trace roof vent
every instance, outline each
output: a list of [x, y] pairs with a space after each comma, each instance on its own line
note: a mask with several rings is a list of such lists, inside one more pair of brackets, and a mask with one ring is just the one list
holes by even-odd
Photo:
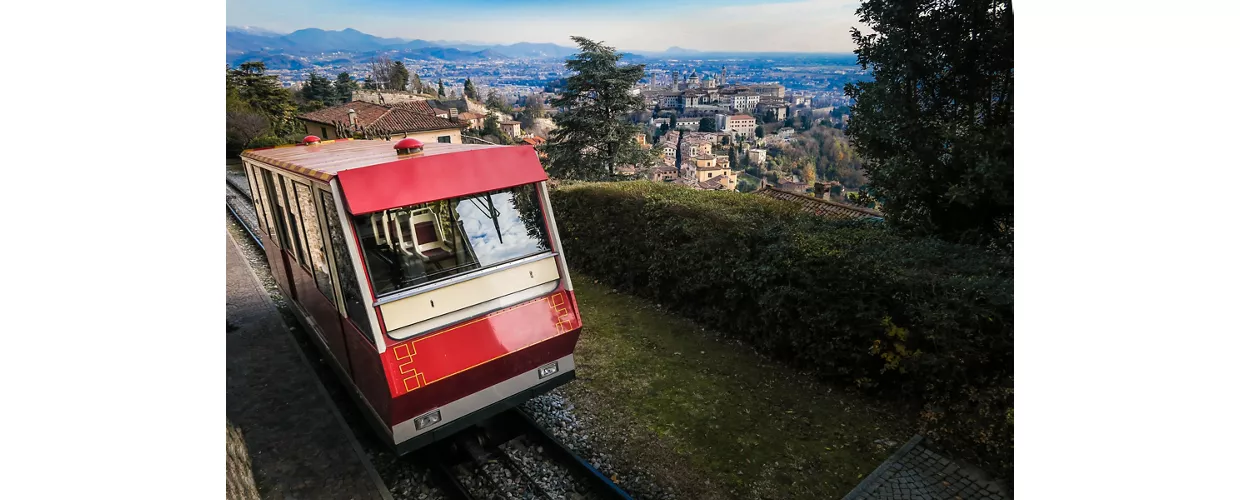
[[408, 156], [421, 154], [423, 149], [423, 143], [413, 138], [406, 138], [397, 142], [394, 147], [396, 149], [398, 156]]
[[312, 135], [307, 135], [303, 140], [303, 144], [308, 145], [314, 145], [320, 143], [321, 141], [319, 137]]

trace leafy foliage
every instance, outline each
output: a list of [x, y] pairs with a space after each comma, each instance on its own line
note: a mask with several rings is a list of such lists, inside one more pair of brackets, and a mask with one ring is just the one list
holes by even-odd
[[478, 95], [477, 90], [470, 78], [467, 77], [464, 84], [464, 93], [467, 98], [475, 101], [479, 101], [480, 99]]
[[495, 89], [489, 89], [485, 102], [486, 108], [503, 113], [510, 114], [514, 111], [511, 104], [499, 96]]
[[403, 63], [402, 61], [394, 61], [392, 65], [389, 75], [388, 89], [406, 90], [410, 77], [410, 73]]
[[354, 91], [358, 90], [358, 85], [347, 72], [342, 72], [338, 75], [334, 85], [334, 90], [336, 95], [335, 102], [337, 104], [343, 103], [352, 100], [352, 95]]
[[709, 116], [701, 119], [699, 123], [699, 131], [706, 132], [717, 132], [716, 121], [713, 116]]
[[866, 170], [890, 220], [897, 225], [957, 241], [976, 243], [1010, 240], [1013, 214], [1013, 18], [1010, 0], [951, 0], [939, 2], [865, 0], [856, 13], [875, 32], [867, 35], [852, 29], [859, 65], [872, 71], [873, 81], [847, 85], [846, 93], [855, 100], [847, 131], [867, 163]]
[[642, 96], [629, 93], [644, 75], [644, 65], [618, 65], [621, 56], [612, 48], [582, 37], [573, 37], [581, 51], [566, 61], [566, 68], [575, 73], [566, 79], [566, 88], [552, 103], [555, 107], [565, 110], [556, 116], [557, 127], [551, 134], [545, 149], [549, 174], [561, 179], [599, 179], [616, 176], [616, 166], [628, 164], [644, 166], [654, 161], [654, 153], [641, 148], [636, 139], [642, 128], [627, 119], [631, 114], [644, 108]]
[[[301, 99], [307, 102], [312, 102], [316, 101], [323, 105], [331, 106], [338, 103], [337, 98], [338, 94], [331, 81], [326, 77], [311, 71], [307, 76], [307, 80], [305, 84], [299, 92]], [[303, 107], [302, 111], [309, 111]]]
[[[291, 92], [280, 85], [276, 76], [265, 74], [265, 65], [261, 62], [246, 62], [235, 68], [228, 67], [226, 73], [227, 116], [226, 121], [227, 150], [229, 155], [239, 153], [242, 148], [255, 147], [254, 140], [260, 136], [286, 137], [299, 131], [300, 127], [295, 118], [298, 110]], [[258, 126], [265, 123], [264, 127]]]
[[855, 152], [844, 133], [836, 129], [825, 127], [814, 127], [808, 131], [799, 133], [794, 142], [787, 144], [773, 144], [769, 149], [768, 168], [790, 174], [802, 168], [807, 163], [813, 165], [816, 179], [835, 180], [850, 188], [858, 188], [868, 182], [864, 174], [861, 158]]
[[649, 298], [714, 329], [743, 340], [762, 351], [822, 377], [912, 403], [920, 409], [922, 432], [961, 451], [972, 451], [977, 462], [1009, 470], [1012, 458], [1013, 350], [1013, 276], [1011, 260], [968, 245], [953, 244], [934, 238], [904, 236], [881, 225], [859, 222], [831, 222], [801, 213], [794, 204], [732, 192], [697, 191], [658, 183], [636, 182], [571, 184], [555, 189], [552, 196], [569, 263], [613, 286]]

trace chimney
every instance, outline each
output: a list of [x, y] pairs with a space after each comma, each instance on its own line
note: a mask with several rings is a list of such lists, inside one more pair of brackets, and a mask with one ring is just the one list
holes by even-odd
[[355, 110], [353, 109], [349, 109], [348, 112], [349, 120], [349, 124], [352, 126], [356, 126], [356, 118], [357, 114]]
[[458, 119], [458, 109], [454, 106], [449, 108], [449, 118], [453, 121], [457, 121]]
[[820, 182], [814, 182], [814, 197], [820, 199], [824, 198], [824, 194], [826, 190], [826, 185]]
[[759, 188], [762, 189], [768, 187], [768, 182], [765, 177], [761, 177], [760, 180], [760, 184]]

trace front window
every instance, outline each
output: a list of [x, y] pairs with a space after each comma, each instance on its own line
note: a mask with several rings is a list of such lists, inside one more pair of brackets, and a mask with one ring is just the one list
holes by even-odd
[[375, 295], [385, 295], [549, 251], [548, 235], [534, 184], [392, 209], [354, 217]]

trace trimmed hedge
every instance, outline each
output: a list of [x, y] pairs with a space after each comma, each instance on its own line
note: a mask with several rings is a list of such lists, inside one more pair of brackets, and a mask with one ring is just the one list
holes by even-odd
[[573, 266], [614, 286], [655, 301], [702, 324], [744, 340], [764, 352], [828, 379], [854, 384], [864, 390], [915, 402], [920, 409], [921, 432], [1010, 477], [1013, 441], [1013, 271], [1010, 257], [990, 254], [978, 248], [900, 235], [880, 224], [861, 222], [832, 222], [801, 213], [791, 204], [758, 196], [729, 192], [700, 191], [643, 181], [563, 185], [552, 190], [552, 198], [567, 257]]

